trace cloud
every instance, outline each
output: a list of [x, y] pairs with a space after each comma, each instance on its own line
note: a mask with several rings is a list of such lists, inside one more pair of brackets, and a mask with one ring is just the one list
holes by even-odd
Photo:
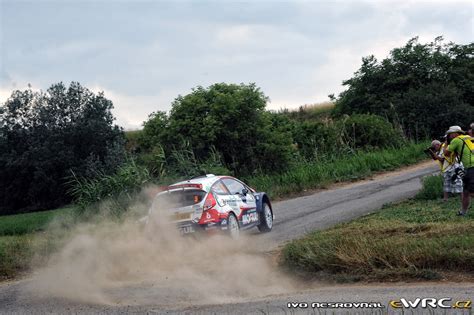
[[126, 130], [132, 130], [141, 129], [143, 123], [151, 112], [158, 111], [167, 111], [174, 97], [166, 94], [162, 95], [131, 96], [109, 89], [97, 86], [90, 88], [96, 93], [103, 91], [105, 97], [113, 102], [114, 108], [112, 111], [116, 119], [116, 123], [121, 126]]
[[362, 57], [373, 54], [379, 59], [384, 58], [392, 48], [401, 46], [414, 36], [420, 36], [420, 42], [432, 41], [437, 35], [445, 35], [446, 40], [464, 44], [473, 40], [472, 4], [468, 1], [312, 1], [276, 2], [272, 1], [240, 2], [188, 1], [172, 2], [70, 1], [64, 4], [60, 2], [18, 2], [3, 0], [1, 13], [1, 36], [2, 40], [0, 80], [3, 89], [13, 89], [31, 82], [44, 89], [57, 82], [79, 81], [83, 86], [103, 89], [114, 102], [117, 122], [128, 128], [139, 127], [152, 111], [170, 109], [172, 100], [179, 94], [185, 94], [198, 85], [207, 86], [217, 82], [238, 83], [256, 82], [271, 100], [270, 108], [277, 106], [296, 107], [302, 104], [326, 101], [328, 94], [342, 92], [342, 81], [350, 78], [360, 65]]

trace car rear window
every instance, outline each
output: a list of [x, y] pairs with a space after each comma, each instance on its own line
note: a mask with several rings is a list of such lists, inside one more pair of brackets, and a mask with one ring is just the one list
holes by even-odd
[[158, 196], [155, 201], [156, 205], [160, 208], [178, 208], [183, 207], [190, 206], [194, 204], [200, 203], [205, 196], [206, 192], [202, 190], [194, 189], [183, 189], [185, 190], [180, 190], [164, 193]]

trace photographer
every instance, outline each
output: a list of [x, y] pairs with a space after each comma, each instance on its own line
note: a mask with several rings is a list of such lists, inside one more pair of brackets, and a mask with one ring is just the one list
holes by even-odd
[[470, 203], [470, 195], [474, 193], [474, 138], [469, 135], [463, 135], [466, 133], [458, 126], [451, 126], [447, 132], [448, 140], [449, 145], [445, 153], [445, 156], [450, 157], [456, 157], [461, 162], [463, 167], [458, 167], [454, 170], [457, 176], [462, 177], [463, 183], [462, 208], [457, 214], [463, 216], [467, 213]]
[[461, 179], [457, 176], [455, 176], [455, 169], [460, 165], [456, 161], [455, 156], [447, 157], [444, 154], [446, 150], [447, 146], [447, 140], [442, 144], [439, 140], [434, 140], [431, 145], [430, 150], [433, 154], [431, 156], [433, 160], [437, 160], [439, 164], [443, 178], [443, 200], [448, 202], [449, 193], [456, 194], [461, 194], [463, 191], [463, 183]]

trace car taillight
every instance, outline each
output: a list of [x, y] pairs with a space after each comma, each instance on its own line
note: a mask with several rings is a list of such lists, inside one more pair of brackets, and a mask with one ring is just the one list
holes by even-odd
[[207, 196], [203, 206], [203, 210], [205, 211], [210, 209], [214, 207], [217, 204], [215, 199], [212, 193], [210, 192]]

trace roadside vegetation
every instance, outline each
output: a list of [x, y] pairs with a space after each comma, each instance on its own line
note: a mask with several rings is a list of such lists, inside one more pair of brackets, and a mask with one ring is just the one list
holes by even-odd
[[425, 178], [423, 188], [415, 199], [393, 205], [388, 205], [378, 212], [347, 223], [341, 224], [324, 231], [316, 231], [301, 239], [293, 241], [285, 246], [282, 253], [282, 264], [294, 272], [308, 276], [328, 278], [338, 281], [362, 281], [436, 280], [448, 277], [453, 272], [474, 276], [474, 217], [472, 211], [465, 217], [455, 216], [459, 206], [459, 197], [453, 197], [447, 202], [441, 202], [442, 188], [439, 184], [440, 177], [433, 176]]
[[[208, 173], [232, 175], [243, 179], [259, 190], [268, 192], [273, 199], [310, 189], [323, 188], [330, 183], [360, 179], [379, 171], [389, 170], [418, 162], [424, 158], [423, 151], [431, 139], [452, 124], [466, 125], [473, 107], [472, 74], [472, 45], [443, 44], [440, 38], [429, 44], [420, 44], [415, 37], [403, 47], [392, 50], [390, 57], [379, 63], [373, 56], [363, 58], [361, 67], [352, 78], [343, 82], [347, 89], [338, 96], [330, 95], [330, 102], [302, 106], [296, 110], [267, 111], [268, 96], [253, 83], [241, 84], [216, 83], [208, 87], [196, 86], [189, 94], [177, 96], [168, 112], [155, 111], [144, 121], [142, 130], [125, 131], [114, 123], [112, 102], [102, 93], [95, 93], [75, 82], [67, 86], [62, 83], [53, 84], [47, 91], [14, 91], [9, 99], [0, 106], [0, 237], [0, 276], [10, 276], [25, 268], [33, 253], [48, 253], [67, 227], [77, 221], [88, 220], [99, 214], [120, 220], [132, 213], [143, 211], [149, 202], [142, 192], [145, 186], [165, 185], [178, 180]], [[70, 217], [52, 220], [56, 213], [71, 213]], [[68, 210], [44, 211], [73, 204]], [[51, 225], [56, 226], [52, 235], [49, 230]]]
[[372, 175], [376, 172], [389, 170], [393, 170], [400, 167], [416, 163], [427, 158], [421, 150], [429, 144], [426, 143], [408, 143], [401, 148], [390, 148], [376, 151], [358, 152], [354, 154], [334, 156], [295, 165], [294, 167], [283, 173], [271, 175], [262, 175], [248, 178], [247, 182], [260, 190], [268, 193], [275, 198], [284, 198], [291, 194], [299, 193], [305, 190], [323, 188], [335, 182], [349, 181], [353, 181], [365, 178]]
[[68, 229], [76, 223], [75, 208], [71, 207], [67, 207], [54, 210], [39, 212], [14, 215], [4, 216], [0, 216], [0, 280], [19, 276], [30, 270], [33, 265], [44, 263], [51, 253], [55, 251], [58, 247], [65, 239]]
[[[330, 102], [305, 105], [296, 110], [271, 111], [266, 109], [269, 98], [255, 83], [241, 84], [216, 83], [208, 87], [196, 86], [189, 94], [176, 96], [169, 112], [157, 111], [151, 113], [140, 130], [125, 132], [114, 123], [112, 102], [102, 93], [95, 93], [75, 82], [67, 86], [62, 83], [53, 84], [47, 91], [14, 91], [0, 109], [0, 214], [12, 214], [57, 208], [74, 202], [79, 205], [78, 211], [105, 198], [133, 197], [140, 182], [160, 184], [206, 173], [228, 174], [247, 179], [256, 178], [257, 189], [264, 189], [276, 195], [303, 187], [320, 187], [326, 178], [316, 179], [328, 168], [337, 181], [362, 176], [366, 173], [405, 164], [406, 156], [400, 156], [400, 162], [381, 162], [384, 167], [363, 166], [362, 170], [354, 173], [349, 166], [334, 161], [338, 160], [365, 159], [372, 152], [395, 149], [403, 151], [414, 142], [422, 142], [441, 135], [448, 126], [457, 124], [463, 126], [469, 123], [473, 107], [472, 72], [472, 45], [446, 44], [438, 37], [432, 43], [422, 44], [414, 37], [405, 46], [393, 49], [388, 57], [380, 62], [372, 56], [363, 58], [361, 67], [351, 78], [343, 82], [348, 89], [337, 96], [330, 95]], [[266, 178], [276, 179], [280, 187], [274, 188], [265, 183]]]

